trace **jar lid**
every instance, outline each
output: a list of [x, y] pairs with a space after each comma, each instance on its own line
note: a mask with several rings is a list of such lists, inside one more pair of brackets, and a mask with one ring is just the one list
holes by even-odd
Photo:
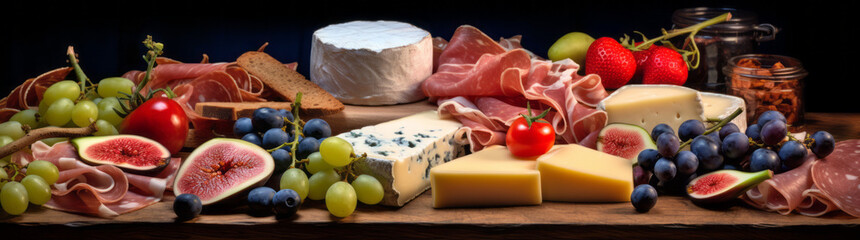
[[729, 8], [717, 8], [700, 7], [696, 8], [677, 9], [673, 14], [672, 20], [674, 24], [678, 25], [677, 27], [681, 28], [693, 25], [713, 18], [727, 12], [731, 12], [731, 18], [725, 22], [709, 26], [703, 29], [703, 31], [737, 32], [751, 31], [758, 22], [758, 16], [754, 12]]
[[[779, 80], [802, 79], [809, 73], [804, 68], [802, 64], [798, 59], [791, 57], [779, 55], [765, 54], [747, 54], [732, 57], [728, 60], [727, 64], [723, 69], [723, 73], [727, 75], [737, 74], [744, 77], [774, 80]], [[754, 67], [738, 66], [738, 62], [743, 59], [753, 60], [761, 65], [758, 67]], [[777, 69], [772, 69], [776, 63], [781, 63], [784, 67]]]

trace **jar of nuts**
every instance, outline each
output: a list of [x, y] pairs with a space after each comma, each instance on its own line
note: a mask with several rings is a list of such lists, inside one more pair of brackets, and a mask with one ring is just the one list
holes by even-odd
[[794, 58], [785, 56], [764, 54], [748, 54], [731, 57], [723, 70], [728, 87], [728, 93], [742, 98], [746, 101], [747, 113], [747, 121], [751, 123], [755, 121], [761, 113], [770, 110], [777, 110], [784, 114], [791, 131], [802, 131], [804, 114], [803, 79], [809, 74], [803, 67], [801, 62]]

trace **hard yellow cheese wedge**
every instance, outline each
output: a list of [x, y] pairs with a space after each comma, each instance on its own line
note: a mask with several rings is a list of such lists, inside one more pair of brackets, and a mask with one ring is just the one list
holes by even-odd
[[534, 159], [519, 159], [513, 156], [507, 148], [502, 146], [491, 146], [480, 151], [447, 163], [436, 166], [430, 170], [430, 175], [433, 203], [433, 208], [528, 205], [538, 205], [542, 202], [540, 174], [536, 168]]
[[551, 150], [537, 159], [537, 165], [541, 178], [541, 190], [543, 199], [549, 201], [580, 202], [628, 202], [633, 189], [632, 174], [632, 167], [629, 160], [574, 144], [560, 146]]

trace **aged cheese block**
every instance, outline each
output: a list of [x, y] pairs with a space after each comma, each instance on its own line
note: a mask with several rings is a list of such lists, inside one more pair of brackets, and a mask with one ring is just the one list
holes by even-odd
[[534, 159], [519, 159], [513, 156], [506, 147], [496, 145], [447, 163], [438, 166], [430, 170], [431, 188], [434, 208], [459, 207], [477, 207], [523, 205], [538, 205], [542, 203], [540, 174], [536, 168]]
[[391, 21], [355, 21], [345, 23], [330, 25], [314, 32], [311, 49], [310, 74], [311, 80], [344, 103], [356, 105], [385, 105], [414, 102], [425, 98], [420, 87], [422, 81], [432, 74], [433, 66], [433, 53], [432, 40], [429, 32], [407, 23]]
[[666, 123], [677, 133], [679, 126], [685, 121], [691, 119], [705, 120], [701, 97], [698, 91], [685, 87], [673, 85], [656, 85], [632, 84], [620, 88], [599, 103], [598, 109], [606, 111], [608, 116], [608, 124], [617, 122], [638, 125], [650, 132], [655, 126], [661, 123]]
[[737, 124], [741, 132], [745, 132], [747, 126], [746, 111], [746, 106], [744, 100], [738, 97], [724, 94], [702, 92], [701, 95], [705, 119], [722, 119], [730, 115], [739, 108], [742, 109], [742, 113], [735, 118], [730, 122]]
[[429, 188], [430, 184], [430, 168], [452, 160], [465, 154], [466, 137], [460, 128], [463, 124], [446, 116], [441, 116], [435, 111], [426, 111], [417, 114], [371, 126], [365, 127], [336, 135], [352, 144], [356, 154], [366, 153], [368, 157], [364, 160], [357, 163], [355, 167], [358, 174], [368, 174], [375, 177], [382, 183], [385, 193], [381, 204], [391, 206], [402, 206]]
[[621, 202], [630, 201], [630, 196], [633, 190], [632, 167], [629, 160], [601, 152], [576, 144], [558, 146], [537, 159], [537, 168], [540, 173], [542, 198], [546, 201], [582, 202]]

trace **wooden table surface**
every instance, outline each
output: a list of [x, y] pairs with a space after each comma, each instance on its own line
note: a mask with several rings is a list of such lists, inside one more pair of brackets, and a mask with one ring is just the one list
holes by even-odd
[[[797, 214], [783, 215], [751, 208], [740, 202], [726, 209], [715, 210], [700, 208], [681, 196], [661, 196], [655, 208], [644, 214], [636, 213], [630, 203], [588, 204], [546, 202], [539, 206], [488, 208], [433, 209], [429, 190], [402, 208], [359, 205], [354, 215], [341, 219], [330, 216], [322, 201], [307, 201], [297, 215], [288, 219], [277, 219], [273, 216], [255, 217], [246, 214], [246, 207], [207, 213], [189, 222], [176, 222], [172, 207], [172, 195], [152, 206], [111, 219], [99, 218], [33, 207], [25, 214], [18, 216], [0, 215], [0, 230], [6, 236], [13, 233], [14, 238], [102, 238], [143, 239], [166, 238], [323, 238], [327, 239], [432, 238], [494, 238], [517, 239], [554, 238], [634, 238], [687, 239], [704, 237], [721, 239], [736, 238], [744, 239], [757, 238], [854, 238], [860, 237], [860, 218], [854, 218], [843, 213], [832, 213], [823, 217], [808, 217]], [[325, 118], [335, 126], [356, 127], [397, 118], [404, 115], [435, 108], [429, 104], [422, 102], [400, 106], [397, 113], [375, 111], [382, 108], [349, 106], [346, 112]], [[828, 130], [839, 140], [860, 138], [860, 113], [808, 113], [806, 131]], [[334, 132], [341, 132], [349, 129], [339, 129]]]

